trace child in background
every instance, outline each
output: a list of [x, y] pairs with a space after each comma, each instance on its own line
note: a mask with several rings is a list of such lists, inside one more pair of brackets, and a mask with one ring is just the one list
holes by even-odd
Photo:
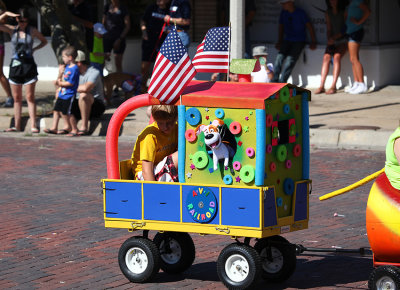
[[105, 56], [103, 44], [103, 36], [107, 31], [101, 23], [95, 23], [93, 27], [94, 34], [93, 41], [93, 50], [90, 54], [90, 61], [91, 65], [100, 71], [101, 76], [103, 76], [103, 72], [105, 59]]
[[176, 106], [166, 105], [154, 105], [151, 113], [155, 121], [144, 129], [139, 135], [135, 144], [132, 156], [132, 170], [136, 180], [178, 182], [178, 153], [177, 149], [178, 143], [178, 133], [177, 120], [178, 114]]
[[258, 60], [260, 64], [260, 70], [256, 72], [252, 72], [251, 75], [252, 82], [265, 83], [270, 83], [274, 75], [273, 72], [273, 64], [271, 63], [267, 63], [267, 48], [264, 46], [257, 46], [253, 48], [253, 58]]
[[[71, 127], [69, 117], [71, 110], [72, 102], [76, 94], [79, 81], [79, 71], [78, 67], [75, 63], [75, 59], [77, 56], [77, 52], [73, 46], [67, 46], [62, 52], [62, 58], [65, 65], [65, 69], [63, 75], [58, 78], [55, 83], [59, 87], [55, 105], [53, 113], [53, 123], [51, 129], [45, 129], [44, 131], [45, 133], [62, 135], [63, 134], [67, 134], [71, 131]], [[58, 131], [58, 124], [61, 116], [63, 120], [64, 124], [64, 129]]]

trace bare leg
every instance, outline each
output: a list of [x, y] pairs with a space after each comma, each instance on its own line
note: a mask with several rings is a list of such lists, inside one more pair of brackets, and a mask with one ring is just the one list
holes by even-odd
[[352, 41], [348, 43], [349, 54], [350, 56], [350, 61], [352, 65], [353, 74], [354, 78], [354, 81], [357, 82], [363, 83], [363, 78], [364, 74], [362, 65], [359, 60], [359, 54], [360, 44]]
[[53, 111], [53, 119], [52, 126], [50, 130], [52, 131], [56, 131], [58, 128], [59, 121], [60, 117], [60, 112], [56, 111]]
[[26, 92], [26, 98], [28, 106], [29, 115], [31, 123], [31, 128], [37, 130], [36, 121], [36, 111], [35, 94], [35, 90], [36, 82], [24, 86], [26, 87], [25, 88]]
[[70, 134], [74, 135], [75, 133], [75, 136], [78, 132], [77, 123], [77, 121], [74, 115], [72, 113], [70, 116], [69, 114], [69, 119], [70, 123], [72, 130], [71, 128]]
[[333, 81], [331, 87], [327, 92], [328, 93], [333, 94], [331, 93], [336, 93], [336, 85], [341, 69], [341, 59], [343, 55], [344, 54], [336, 53], [333, 58]]
[[324, 87], [327, 75], [328, 75], [330, 63], [331, 56], [332, 55], [324, 53], [323, 61], [321, 71], [321, 80], [320, 87], [314, 92], [317, 94], [324, 92]]
[[67, 131], [71, 131], [71, 128], [69, 115], [65, 115], [61, 113], [61, 116], [64, 124], [63, 129], [63, 130]]
[[78, 101], [79, 107], [81, 114], [82, 120], [81, 131], [88, 131], [88, 123], [90, 115], [92, 105], [94, 101], [94, 99], [93, 95], [89, 94], [80, 93]]
[[13, 94], [14, 102], [14, 118], [15, 128], [19, 131], [21, 131], [21, 121], [22, 101], [22, 85], [19, 85], [11, 84], [12, 96]]

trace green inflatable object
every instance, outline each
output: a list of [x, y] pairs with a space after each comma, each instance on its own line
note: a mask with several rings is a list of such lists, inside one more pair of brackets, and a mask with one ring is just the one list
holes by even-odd
[[284, 103], [288, 102], [290, 96], [290, 92], [288, 87], [286, 86], [282, 88], [279, 93], [279, 98], [282, 103]]
[[193, 156], [192, 161], [196, 168], [201, 169], [205, 168], [208, 164], [208, 157], [206, 152], [202, 151], [197, 151]]
[[243, 182], [248, 183], [252, 182], [253, 181], [255, 177], [255, 173], [254, 168], [250, 165], [244, 165], [240, 171], [240, 177]]
[[287, 150], [285, 145], [279, 145], [277, 148], [276, 155], [277, 159], [281, 162], [285, 161], [287, 156]]

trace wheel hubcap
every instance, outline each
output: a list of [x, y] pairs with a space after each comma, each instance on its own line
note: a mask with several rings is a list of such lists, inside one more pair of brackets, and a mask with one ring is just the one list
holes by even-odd
[[282, 254], [277, 248], [273, 247], [271, 247], [271, 258], [268, 257], [267, 248], [265, 248], [261, 251], [260, 255], [262, 259], [262, 266], [264, 271], [268, 273], [275, 273], [279, 272], [282, 268], [284, 264], [284, 262]]
[[383, 290], [387, 290], [396, 289], [396, 287], [394, 282], [390, 277], [384, 276], [378, 280], [376, 284], [376, 288], [379, 290], [381, 289]]
[[225, 264], [225, 271], [227, 275], [232, 281], [236, 282], [240, 282], [246, 279], [249, 274], [249, 265], [247, 261], [242, 255], [236, 254], [231, 256], [227, 259], [227, 260]]
[[148, 265], [148, 258], [145, 252], [140, 248], [134, 247], [136, 248], [133, 248], [129, 249], [125, 256], [125, 262], [127, 266], [130, 271], [136, 274], [140, 274], [144, 272], [146, 269]]
[[165, 241], [160, 242], [160, 251], [161, 257], [165, 263], [172, 264], [174, 264], [178, 262], [181, 258], [182, 254], [182, 250], [180, 245], [176, 240], [172, 239], [170, 239], [168, 245], [168, 249]]

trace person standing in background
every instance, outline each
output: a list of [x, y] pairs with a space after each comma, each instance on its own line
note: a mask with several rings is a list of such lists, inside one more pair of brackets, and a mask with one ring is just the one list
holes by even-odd
[[[7, 108], [12, 108], [14, 103], [9, 82], [3, 72], [4, 59], [5, 51], [4, 34], [0, 30], [0, 82], [5, 92], [7, 97], [5, 103], [2, 105]], [[0, 16], [6, 12], [7, 10], [5, 5], [2, 0], [0, 0]], [[5, 16], [0, 23], [0, 24], [4, 24], [6, 21], [7, 17]]]
[[316, 48], [316, 43], [315, 32], [308, 16], [304, 10], [294, 5], [294, 0], [280, 0], [279, 2], [282, 6], [282, 10], [280, 14], [279, 20], [278, 43], [275, 45], [279, 52], [276, 58], [274, 66], [274, 77], [272, 82], [286, 83], [306, 43], [306, 29], [308, 30], [311, 38], [310, 49], [313, 50]]
[[158, 52], [164, 40], [165, 40], [166, 34], [164, 29], [166, 25], [164, 21], [164, 17], [168, 14], [168, 10], [170, 2], [169, 0], [157, 0], [156, 3], [151, 4], [147, 7], [144, 15], [141, 21], [142, 41], [142, 55], [141, 72], [143, 84], [144, 84], [142, 88], [145, 92], [145, 87], [147, 83], [148, 75], [150, 64], [155, 61]]
[[346, 25], [347, 29], [346, 32], [348, 36], [348, 46], [350, 61], [352, 65], [352, 70], [354, 79], [353, 86], [349, 89], [345, 91], [351, 94], [358, 94], [363, 93], [367, 91], [367, 87], [364, 81], [364, 72], [363, 67], [359, 59], [360, 44], [364, 36], [364, 24], [368, 17], [370, 16], [371, 12], [368, 6], [364, 0], [352, 0], [350, 3], [346, 12]]
[[130, 20], [130, 16], [128, 10], [125, 6], [120, 4], [120, 0], [111, 0], [111, 3], [105, 5], [104, 10], [103, 18], [102, 22], [107, 32], [104, 36], [104, 53], [110, 54], [112, 50], [115, 55], [115, 60], [116, 68], [117, 72], [122, 72], [122, 64], [123, 56], [126, 46], [126, 38], [131, 26]]
[[326, 92], [326, 94], [332, 94], [336, 93], [336, 85], [341, 69], [341, 60], [347, 49], [347, 42], [345, 36], [345, 22], [344, 13], [346, 4], [344, 0], [328, 0], [327, 2], [328, 8], [325, 14], [327, 29], [327, 46], [323, 58], [321, 73], [321, 80], [320, 87], [315, 92], [315, 94], [319, 94], [325, 92], [324, 86], [329, 69], [332, 57], [333, 59], [333, 81], [331, 87]]
[[[23, 95], [22, 88], [24, 85], [25, 89], [26, 97], [31, 125], [31, 133], [39, 133], [36, 123], [35, 87], [38, 79], [37, 67], [33, 57], [34, 52], [47, 44], [47, 40], [36, 28], [29, 26], [29, 16], [27, 8], [20, 8], [17, 15], [7, 11], [0, 16], [0, 22], [3, 16], [16, 17], [18, 25], [0, 24], [0, 31], [6, 32], [10, 34], [13, 49], [10, 67], [9, 80], [11, 86], [12, 94], [14, 98], [14, 118], [15, 126], [4, 130], [7, 132], [12, 132], [21, 131], [22, 95]], [[34, 38], [37, 38], [41, 43], [34, 47]]]
[[190, 38], [188, 32], [190, 26], [191, 20], [191, 8], [190, 4], [188, 0], [172, 0], [170, 7], [169, 15], [164, 16], [164, 20], [169, 27], [168, 30], [171, 31], [176, 24], [176, 29], [179, 36], [183, 44], [188, 50], [190, 42]]

